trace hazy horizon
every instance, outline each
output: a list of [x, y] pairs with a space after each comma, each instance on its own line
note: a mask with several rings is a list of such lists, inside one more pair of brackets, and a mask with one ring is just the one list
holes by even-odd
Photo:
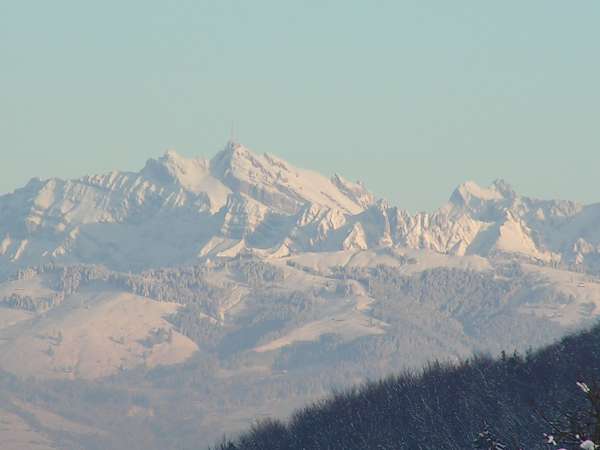
[[592, 56], [600, 51], [599, 3], [586, 0], [575, 5], [542, 2], [487, 4], [470, 0], [459, 5], [408, 1], [349, 6], [340, 1], [312, 2], [292, 6], [275, 2], [179, 2], [176, 6], [153, 2], [106, 2], [89, 6], [63, 0], [49, 4], [5, 3], [0, 6], [0, 55], [4, 64], [0, 76], [0, 145], [4, 159], [0, 193], [11, 192], [33, 176], [71, 178], [114, 170], [139, 170], [146, 160], [172, 147], [185, 156], [212, 155], [224, 145], [234, 120], [240, 141], [256, 151], [273, 153], [299, 166], [364, 182], [374, 193], [410, 211], [433, 210], [445, 202], [455, 186], [468, 179], [486, 185], [495, 178], [507, 179], [522, 194], [542, 198], [562, 198], [588, 203], [597, 201], [593, 187], [600, 164], [598, 121], [600, 114], [600, 61]]
[[[439, 204], [428, 209], [421, 208], [411, 209], [406, 205], [401, 203], [395, 203], [389, 198], [372, 189], [371, 186], [365, 183], [366, 188], [374, 194], [376, 198], [386, 200], [395, 206], [405, 209], [411, 213], [426, 212], [432, 212], [446, 204], [454, 190], [464, 183], [473, 181], [482, 187], [489, 187], [497, 180], [503, 180], [516, 190], [519, 195], [542, 199], [543, 200], [567, 200], [586, 203], [574, 198], [551, 197], [547, 195], [533, 196], [528, 193], [523, 191], [509, 179], [502, 177], [497, 177], [493, 179], [480, 181], [473, 178], [466, 178], [458, 183], [446, 192], [446, 196]], [[174, 150], [177, 153], [187, 158], [198, 158], [211, 159], [217, 152], [222, 150], [225, 144], [212, 153], [204, 152], [195, 154], [188, 152], [182, 152], [178, 149], [172, 148], [168, 148], [158, 154], [150, 156], [139, 164], [138, 167], [133, 167], [127, 170], [116, 167], [107, 171], [115, 170], [120, 171], [138, 172], [143, 169], [146, 162], [150, 159], [157, 159], [164, 155], [168, 151]], [[314, 167], [296, 166], [302, 169], [308, 169], [329, 177], [336, 174], [355, 182], [364, 182], [365, 180], [360, 178], [354, 179], [349, 178], [343, 173], [338, 171], [329, 173], [324, 173], [320, 172], [318, 167]], [[66, 179], [77, 179], [89, 175], [99, 175], [102, 173], [97, 172], [83, 173]], [[16, 189], [23, 187], [27, 181], [21, 185], [17, 186], [12, 190], [4, 191], [0, 191], [0, 196], [11, 193]], [[242, 141], [241, 144], [258, 154], [267, 153], [251, 147]], [[47, 179], [50, 178], [62, 178], [53, 176], [47, 177], [43, 177], [31, 176], [28, 180], [35, 178]], [[415, 200], [408, 197], [401, 196], [408, 199], [407, 204], [413, 204]], [[600, 199], [596, 199], [590, 203], [599, 203]], [[416, 193], [412, 190], [411, 195]], [[440, 195], [445, 193], [435, 193]]]

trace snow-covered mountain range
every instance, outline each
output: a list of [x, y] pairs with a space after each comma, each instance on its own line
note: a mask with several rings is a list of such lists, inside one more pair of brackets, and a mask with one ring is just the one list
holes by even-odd
[[211, 443], [226, 431], [235, 432], [262, 415], [286, 415], [292, 408], [327, 393], [332, 386], [341, 387], [409, 368], [419, 368], [433, 359], [456, 361], [479, 351], [495, 353], [544, 345], [571, 331], [590, 325], [600, 317], [600, 204], [586, 206], [574, 202], [533, 199], [519, 195], [502, 180], [484, 188], [470, 181], [459, 186], [437, 212], [412, 214], [375, 197], [361, 184], [300, 169], [269, 154], [258, 155], [231, 141], [210, 160], [185, 158], [172, 151], [157, 159], [150, 159], [140, 172], [115, 172], [72, 180], [31, 180], [25, 187], [0, 197], [0, 419], [11, 426], [0, 434], [2, 442], [16, 439], [13, 429], [23, 429], [23, 449], [35, 440], [50, 448], [197, 448], [198, 442]]
[[309, 252], [397, 247], [432, 250], [443, 254], [492, 256], [511, 255], [554, 266], [597, 268], [600, 258], [600, 204], [585, 206], [572, 201], [540, 200], [520, 196], [506, 183], [500, 180], [485, 188], [471, 182], [462, 183], [452, 194], [448, 203], [437, 211], [413, 215], [376, 197], [361, 184], [348, 181], [338, 175], [328, 178], [311, 171], [299, 169], [271, 154], [258, 155], [238, 143], [230, 142], [210, 160], [185, 158], [171, 150], [159, 159], [150, 159], [139, 173], [115, 172], [67, 181], [53, 178], [48, 180], [32, 179], [25, 187], [0, 197], [0, 273], [10, 274], [17, 268], [48, 263], [94, 263], [121, 270], [138, 270], [154, 267], [193, 263], [205, 257], [232, 257], [242, 253], [274, 258]]

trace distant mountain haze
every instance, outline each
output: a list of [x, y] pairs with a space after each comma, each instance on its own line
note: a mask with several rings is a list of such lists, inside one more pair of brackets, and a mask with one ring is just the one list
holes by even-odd
[[186, 158], [171, 150], [158, 159], [150, 159], [139, 172], [114, 172], [72, 180], [36, 179], [0, 199], [0, 418], [10, 426], [0, 429], [0, 438], [27, 447], [32, 440], [42, 448], [124, 449], [205, 448], [225, 434], [237, 433], [258, 418], [286, 416], [295, 408], [339, 388], [427, 364], [430, 360], [458, 361], [473, 354], [537, 348], [594, 323], [600, 314], [600, 206], [559, 200], [539, 200], [519, 195], [506, 181], [498, 180], [486, 188], [467, 181], [456, 188], [445, 205], [433, 213], [412, 214], [375, 196], [361, 183], [300, 169], [275, 156], [255, 153], [233, 140], [210, 159]]
[[299, 169], [272, 155], [254, 153], [241, 144], [230, 142], [210, 160], [184, 158], [170, 149], [162, 158], [149, 160], [139, 173], [119, 172], [84, 177], [76, 180], [32, 179], [25, 187], [0, 197], [0, 273], [9, 274], [16, 268], [52, 262], [101, 264], [122, 270], [136, 270], [167, 265], [190, 263], [212, 256], [234, 256], [240, 253], [249, 253], [266, 257], [281, 257], [300, 253], [399, 246], [417, 249], [428, 249], [444, 254], [489, 256], [493, 254], [510, 254], [546, 264], [597, 268], [600, 254], [600, 204], [585, 206], [575, 202], [538, 200], [518, 195], [506, 182], [500, 180], [485, 188], [466, 181], [453, 192], [448, 203], [433, 213], [411, 214], [374, 196], [360, 183], [351, 182], [338, 175], [328, 178], [315, 172]]

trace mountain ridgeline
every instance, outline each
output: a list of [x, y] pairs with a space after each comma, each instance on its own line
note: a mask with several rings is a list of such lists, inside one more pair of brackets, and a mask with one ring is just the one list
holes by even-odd
[[211, 159], [187, 159], [170, 150], [158, 160], [150, 159], [139, 173], [116, 172], [66, 181], [58, 179], [32, 179], [25, 187], [0, 197], [0, 272], [9, 275], [17, 268], [48, 263], [92, 263], [126, 271], [193, 263], [207, 257], [231, 257], [242, 253], [265, 257], [280, 257], [303, 253], [401, 246], [416, 249], [426, 249], [445, 254], [490, 256], [509, 255], [556, 267], [596, 271], [600, 262], [600, 234], [595, 226], [600, 219], [600, 204], [585, 206], [575, 202], [538, 200], [518, 195], [506, 182], [497, 181], [487, 189], [468, 181], [457, 188], [446, 205], [435, 212], [412, 215], [375, 197], [360, 183], [352, 183], [338, 175], [328, 178], [314, 172], [299, 169], [270, 154], [257, 155], [238, 143], [231, 142]]
[[[233, 141], [211, 159], [185, 158], [172, 151], [148, 161], [139, 172], [115, 172], [72, 180], [32, 179], [25, 187], [0, 197], [0, 439], [34, 449], [204, 449], [224, 434], [235, 435], [258, 418], [285, 417], [300, 406], [362, 382], [421, 368], [435, 359], [443, 362], [420, 378], [411, 375], [370, 386], [353, 397], [345, 394], [325, 402], [358, 401], [367, 394], [398, 389], [394, 402], [406, 397], [405, 409], [421, 421], [414, 430], [434, 430], [433, 408], [414, 393], [436, 376], [474, 392], [473, 375], [484, 370], [497, 382], [511, 364], [523, 370], [534, 363], [512, 359], [498, 364], [481, 359], [450, 368], [475, 354], [538, 348], [595, 323], [600, 313], [600, 206], [523, 197], [501, 180], [484, 189], [470, 181], [459, 186], [439, 211], [413, 215], [374, 196], [363, 184], [300, 169], [274, 156], [257, 154]], [[286, 427], [273, 423], [274, 436], [304, 436], [297, 427], [316, 430], [297, 414]], [[448, 443], [449, 429], [470, 437], [483, 406], [473, 406], [476, 415], [464, 430], [444, 421], [441, 439]], [[446, 402], [437, 386], [424, 399]], [[401, 435], [383, 434], [387, 446]], [[502, 384], [489, 386], [490, 396]], [[338, 423], [329, 423], [335, 437]], [[427, 448], [424, 439], [413, 448]], [[414, 415], [419, 407], [427, 414]]]

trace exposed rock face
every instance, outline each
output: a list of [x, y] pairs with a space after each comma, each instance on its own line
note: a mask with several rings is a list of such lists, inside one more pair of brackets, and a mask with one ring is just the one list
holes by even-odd
[[170, 149], [162, 158], [149, 160], [139, 173], [115, 172], [66, 181], [33, 179], [25, 187], [0, 197], [0, 274], [11, 274], [16, 268], [47, 263], [99, 263], [115, 269], [134, 270], [166, 265], [192, 263], [203, 257], [251, 251], [274, 256], [308, 252], [401, 246], [455, 255], [514, 255], [546, 264], [587, 267], [596, 270], [600, 259], [600, 205], [584, 206], [574, 202], [540, 200], [519, 196], [505, 181], [497, 180], [487, 189], [466, 181], [453, 192], [448, 203], [435, 212], [412, 215], [375, 198], [361, 183], [351, 183], [337, 174], [329, 179], [314, 172], [300, 169], [270, 154], [258, 155], [238, 143], [231, 142], [210, 160], [185, 158]]

